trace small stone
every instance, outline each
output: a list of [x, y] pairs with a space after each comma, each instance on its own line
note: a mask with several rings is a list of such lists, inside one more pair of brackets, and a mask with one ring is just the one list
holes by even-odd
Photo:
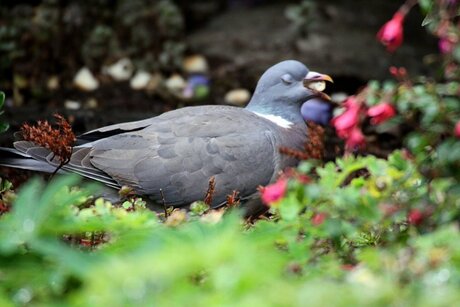
[[66, 100], [64, 104], [65, 108], [69, 110], [77, 110], [81, 108], [81, 103], [77, 101], [70, 100]]
[[57, 76], [53, 76], [49, 78], [47, 82], [47, 87], [48, 89], [54, 91], [52, 90], [57, 90], [59, 87], [59, 78]]
[[185, 72], [190, 73], [204, 73], [208, 72], [209, 67], [207, 61], [205, 57], [201, 55], [193, 55], [185, 58], [183, 62], [183, 68]]
[[204, 99], [208, 96], [210, 91], [209, 86], [209, 79], [206, 75], [200, 74], [193, 74], [188, 77], [186, 86], [182, 94], [183, 97], [187, 99], [195, 99], [199, 100]]
[[244, 105], [249, 101], [251, 96], [250, 92], [246, 89], [235, 89], [230, 91], [226, 93], [224, 99], [226, 103], [231, 105], [240, 106]]
[[186, 86], [186, 82], [182, 76], [178, 74], [173, 74], [172, 76], [168, 78], [165, 82], [165, 86], [168, 87], [166, 88], [172, 92], [179, 92], [183, 90]]
[[149, 73], [141, 70], [136, 73], [130, 81], [130, 85], [132, 89], [137, 90], [141, 90], [146, 88], [150, 81], [152, 77], [153, 76]]
[[113, 78], [114, 80], [119, 81], [125, 81], [131, 78], [132, 75], [134, 71], [134, 66], [129, 58], [123, 58], [111, 65], [103, 68], [103, 72]]
[[88, 99], [85, 103], [85, 108], [90, 109], [96, 109], [98, 106], [98, 102], [95, 98], [92, 98]]
[[187, 214], [185, 210], [177, 209], [175, 209], [168, 217], [165, 222], [165, 225], [173, 227], [177, 226], [183, 223], [187, 220]]
[[156, 92], [159, 86], [163, 81], [164, 78], [163, 77], [160, 73], [153, 73], [146, 87], [146, 91], [149, 93], [153, 93]]
[[95, 78], [91, 72], [87, 67], [82, 67], [77, 73], [74, 78], [74, 84], [80, 89], [84, 91], [91, 91], [96, 90], [99, 86], [99, 81]]
[[205, 214], [201, 216], [200, 220], [203, 222], [211, 224], [215, 224], [221, 221], [224, 213], [225, 213], [225, 209], [215, 209], [217, 210], [212, 210]]

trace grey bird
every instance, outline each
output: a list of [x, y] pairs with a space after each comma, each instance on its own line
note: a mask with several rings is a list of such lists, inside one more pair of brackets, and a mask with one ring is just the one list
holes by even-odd
[[[258, 186], [263, 186], [275, 181], [280, 171], [298, 163], [297, 159], [279, 153], [280, 146], [301, 150], [307, 140], [307, 127], [302, 113], [308, 114], [309, 103], [313, 102], [314, 109], [318, 101], [327, 103], [327, 95], [322, 93], [324, 81], [333, 81], [329, 76], [309, 71], [305, 64], [290, 59], [272, 66], [261, 76], [251, 100], [245, 108], [217, 105], [186, 107], [168, 112], [149, 119], [108, 126], [91, 131], [79, 136], [69, 163], [62, 167], [62, 172], [73, 172], [85, 177], [96, 180], [116, 189], [127, 185], [140, 195], [147, 195], [153, 200], [173, 206], [183, 206], [204, 198], [211, 177], [215, 177], [215, 189], [211, 206], [215, 207], [225, 203], [226, 196], [237, 190], [242, 198], [256, 194]], [[0, 148], [0, 165], [52, 173], [60, 163], [52, 152], [29, 141], [19, 140], [14, 143], [14, 148]]]

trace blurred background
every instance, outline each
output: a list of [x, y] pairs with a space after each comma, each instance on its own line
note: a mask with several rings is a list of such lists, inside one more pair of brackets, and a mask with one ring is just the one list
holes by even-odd
[[329, 1], [221, 0], [206, 1], [166, 0], [107, 0], [79, 1], [37, 0], [33, 1], [3, 0], [0, 4], [0, 89], [6, 93], [5, 115], [11, 127], [2, 137], [0, 144], [11, 142], [11, 135], [23, 122], [39, 119], [49, 119], [56, 111], [70, 119], [76, 133], [113, 123], [150, 117], [181, 106], [200, 104], [230, 104], [244, 106], [263, 71], [274, 63], [286, 59], [298, 59], [314, 70], [332, 75], [336, 83], [327, 90], [338, 100], [355, 92], [370, 79], [382, 80], [389, 77], [388, 66], [404, 66], [414, 74], [427, 72], [429, 66], [422, 65], [437, 48], [436, 41], [421, 27], [422, 17], [415, 9], [405, 22], [405, 44], [395, 53], [388, 53], [375, 37], [378, 30], [400, 6], [402, 1], [333, 0]]

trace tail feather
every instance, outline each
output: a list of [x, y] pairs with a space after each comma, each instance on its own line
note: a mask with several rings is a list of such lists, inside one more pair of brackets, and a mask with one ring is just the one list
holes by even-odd
[[2, 166], [23, 169], [42, 172], [49, 173], [53, 173], [56, 169], [56, 167], [49, 164], [43, 161], [38, 161], [27, 155], [15, 149], [9, 148], [0, 147], [0, 165]]
[[[28, 147], [24, 149], [27, 153], [11, 148], [0, 147], [0, 166], [36, 171], [40, 172], [51, 173], [55, 172], [58, 165], [52, 158], [50, 159], [48, 150], [43, 148], [35, 147]], [[85, 177], [101, 182], [110, 187], [116, 189], [120, 188], [120, 185], [106, 174], [99, 170], [72, 163], [72, 162], [63, 166], [57, 173], [66, 173], [73, 172]], [[19, 141], [19, 147], [23, 144]], [[30, 150], [31, 155], [27, 154]], [[41, 152], [43, 156], [39, 155]]]

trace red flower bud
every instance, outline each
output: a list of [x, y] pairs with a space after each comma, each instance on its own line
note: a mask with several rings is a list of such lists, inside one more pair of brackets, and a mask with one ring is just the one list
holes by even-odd
[[460, 121], [458, 121], [455, 126], [454, 131], [454, 135], [458, 138], [460, 138]]
[[264, 204], [269, 205], [283, 198], [286, 192], [287, 188], [287, 180], [283, 178], [279, 178], [278, 181], [274, 183], [261, 188], [260, 190], [261, 194], [261, 198]]
[[448, 54], [452, 52], [454, 47], [454, 42], [453, 44], [452, 40], [447, 37], [441, 37], [439, 41], [438, 40], [438, 45], [439, 49], [442, 54]]
[[367, 112], [368, 116], [372, 117], [371, 122], [371, 124], [376, 125], [382, 123], [391, 118], [396, 114], [396, 112], [393, 106], [389, 103], [384, 102], [386, 103], [381, 103], [372, 107], [369, 108]]
[[357, 100], [355, 96], [351, 96], [343, 103], [346, 109], [343, 113], [332, 119], [331, 123], [335, 128], [339, 137], [343, 138], [347, 138], [350, 134], [354, 127], [358, 124], [359, 120], [359, 114], [361, 107]]
[[409, 224], [415, 225], [419, 225], [423, 221], [424, 215], [422, 211], [418, 209], [413, 209], [409, 212], [408, 216], [408, 220]]
[[346, 140], [345, 147], [349, 150], [355, 150], [356, 148], [360, 148], [364, 147], [365, 143], [365, 138], [360, 128], [356, 126], [355, 126]]
[[393, 52], [402, 44], [403, 40], [403, 24], [405, 15], [399, 11], [394, 14], [393, 18], [383, 25], [377, 34], [377, 37], [382, 44], [386, 46], [389, 52]]

